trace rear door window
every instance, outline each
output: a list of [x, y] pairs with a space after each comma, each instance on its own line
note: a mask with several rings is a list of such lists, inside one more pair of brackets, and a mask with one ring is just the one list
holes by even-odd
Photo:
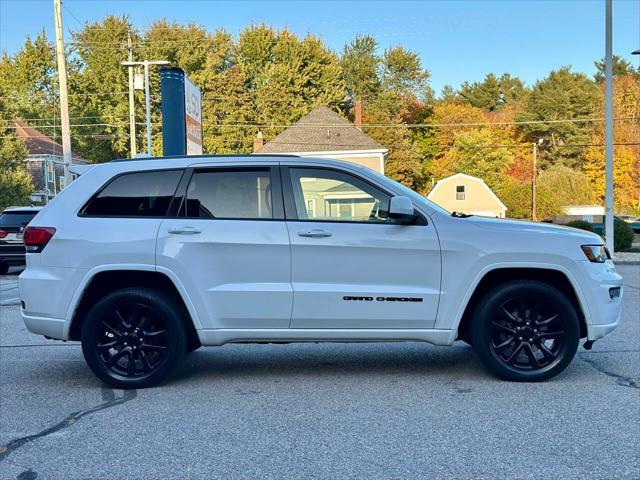
[[233, 219], [270, 219], [274, 218], [273, 212], [272, 187], [270, 168], [257, 168], [255, 169], [233, 169], [195, 170], [187, 189], [186, 206], [186, 216], [190, 218]]
[[90, 201], [81, 213], [86, 216], [129, 217], [164, 217], [166, 214], [183, 172], [182, 170], [164, 170], [149, 172], [139, 172], [124, 174], [117, 177], [112, 181], [96, 195]]

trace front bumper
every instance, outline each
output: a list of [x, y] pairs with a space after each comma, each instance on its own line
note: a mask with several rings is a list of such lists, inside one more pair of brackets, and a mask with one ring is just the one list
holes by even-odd
[[[586, 319], [587, 335], [587, 340], [596, 340], [603, 337], [615, 329], [620, 322], [622, 309], [622, 300], [624, 295], [623, 280], [622, 276], [616, 272], [615, 267], [611, 261], [601, 264], [586, 261], [579, 262], [583, 276], [583, 310]], [[619, 289], [619, 295], [612, 298], [610, 289]]]

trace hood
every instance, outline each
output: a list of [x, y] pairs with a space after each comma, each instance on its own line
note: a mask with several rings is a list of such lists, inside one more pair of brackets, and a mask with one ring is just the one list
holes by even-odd
[[466, 219], [469, 223], [477, 227], [491, 230], [508, 232], [512, 231], [522, 233], [530, 232], [531, 234], [555, 236], [572, 237], [584, 243], [599, 244], [604, 243], [603, 239], [597, 234], [583, 230], [565, 226], [527, 221], [493, 218], [472, 216]]

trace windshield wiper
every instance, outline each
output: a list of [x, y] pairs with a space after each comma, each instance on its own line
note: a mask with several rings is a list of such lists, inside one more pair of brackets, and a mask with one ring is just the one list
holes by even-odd
[[451, 214], [452, 217], [461, 218], [467, 218], [472, 216], [471, 214], [467, 214], [462, 212], [454, 211]]

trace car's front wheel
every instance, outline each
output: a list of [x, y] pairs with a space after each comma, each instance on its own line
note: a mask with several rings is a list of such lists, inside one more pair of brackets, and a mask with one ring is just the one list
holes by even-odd
[[91, 370], [103, 381], [116, 388], [142, 388], [154, 386], [168, 377], [186, 353], [187, 345], [182, 312], [173, 302], [154, 290], [142, 288], [125, 288], [109, 294], [95, 304], [86, 317], [83, 324], [81, 338], [84, 357]]
[[574, 357], [577, 350], [580, 336], [579, 320], [573, 305], [561, 292], [549, 285], [538, 281], [514, 281], [496, 287], [481, 300], [474, 314], [471, 329], [473, 347], [483, 362], [492, 372], [505, 379], [515, 381], [541, 381], [551, 378], [565, 369]]

